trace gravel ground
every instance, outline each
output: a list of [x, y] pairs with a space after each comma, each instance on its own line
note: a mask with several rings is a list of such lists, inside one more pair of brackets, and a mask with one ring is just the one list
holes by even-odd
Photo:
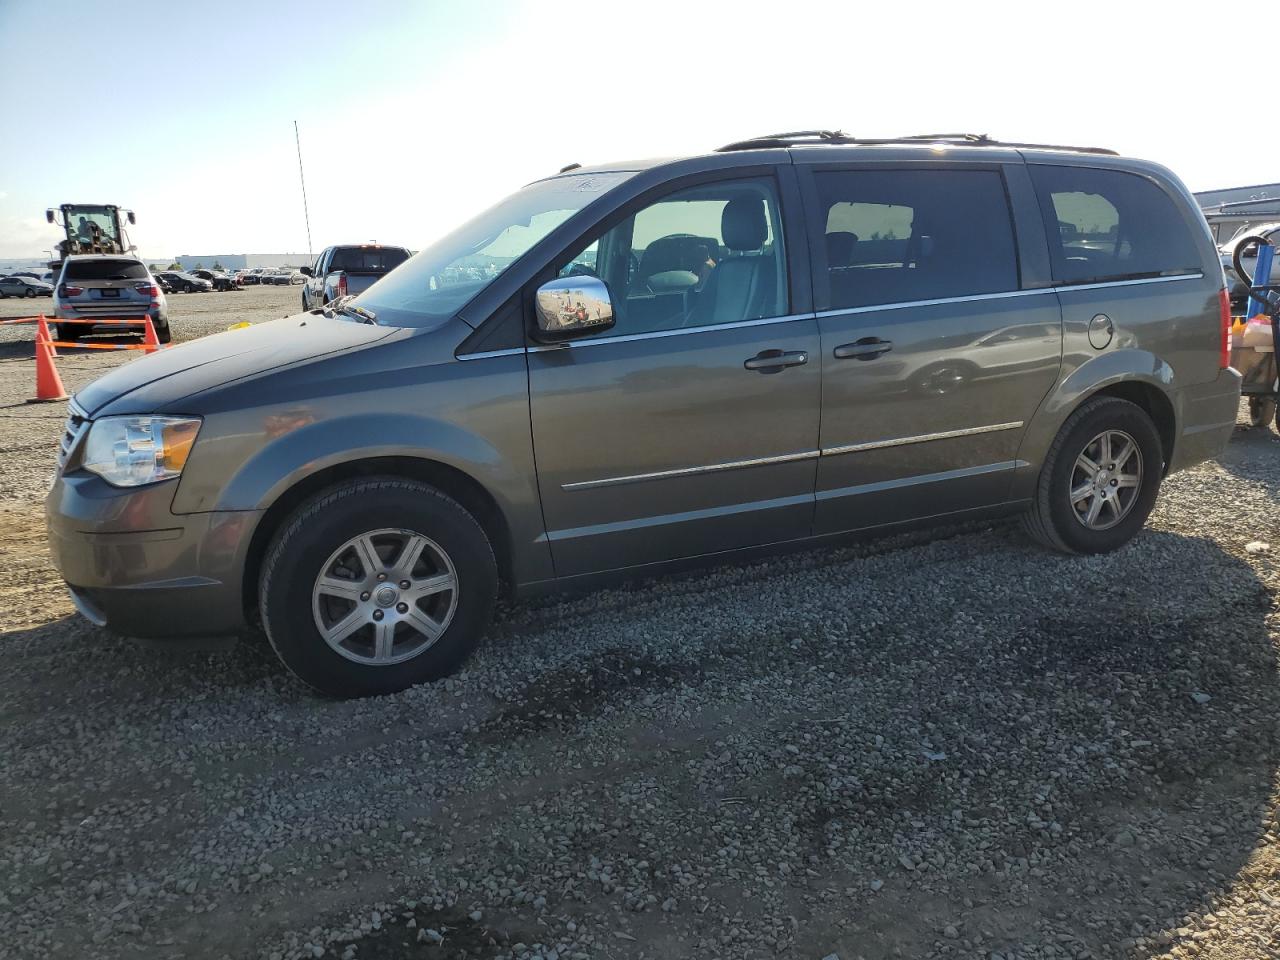
[[[395, 696], [354, 703], [320, 700], [288, 677], [259, 637], [205, 649], [117, 640], [73, 616], [46, 556], [39, 505], [62, 410], [20, 405], [31, 378], [29, 330], [1, 332], [0, 356], [0, 645], [0, 957], [634, 958], [645, 957], [957, 958], [1212, 957], [1240, 960], [1280, 956], [1280, 687], [1277, 682], [1280, 437], [1240, 428], [1222, 460], [1170, 478], [1146, 534], [1106, 558], [1066, 558], [1030, 547], [1009, 524], [964, 526], [506, 608], [464, 674]], [[172, 297], [179, 338], [288, 308], [293, 290]], [[115, 355], [58, 361], [71, 390], [122, 359]]]

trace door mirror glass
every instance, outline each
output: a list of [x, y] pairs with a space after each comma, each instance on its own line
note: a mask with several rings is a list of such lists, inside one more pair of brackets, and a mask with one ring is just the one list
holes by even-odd
[[613, 305], [608, 286], [600, 279], [588, 276], [576, 276], [556, 279], [543, 284], [536, 293], [535, 304], [539, 339], [553, 342], [605, 331], [613, 327], [615, 322]]
[[303, 266], [299, 268], [299, 272], [307, 276], [312, 276], [313, 274], [311, 267], [307, 266]]

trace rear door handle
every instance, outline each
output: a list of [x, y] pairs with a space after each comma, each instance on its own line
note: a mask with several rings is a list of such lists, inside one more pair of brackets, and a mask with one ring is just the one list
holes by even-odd
[[754, 357], [747, 359], [744, 363], [745, 369], [757, 371], [763, 373], [776, 373], [787, 367], [802, 365], [808, 363], [808, 353], [804, 351], [784, 351], [776, 349], [763, 350]]
[[837, 346], [833, 351], [835, 359], [847, 359], [851, 358], [866, 361], [888, 352], [892, 349], [892, 342], [873, 337], [866, 337], [849, 344]]

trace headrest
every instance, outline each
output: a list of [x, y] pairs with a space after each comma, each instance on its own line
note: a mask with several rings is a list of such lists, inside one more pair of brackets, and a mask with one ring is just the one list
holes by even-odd
[[758, 197], [738, 197], [728, 202], [723, 210], [721, 227], [724, 245], [732, 251], [751, 251], [761, 249], [767, 236], [767, 230], [763, 200]]
[[649, 276], [657, 273], [674, 270], [697, 270], [711, 257], [710, 245], [714, 242], [705, 237], [680, 234], [657, 238], [648, 244], [641, 256], [639, 272], [641, 276]]

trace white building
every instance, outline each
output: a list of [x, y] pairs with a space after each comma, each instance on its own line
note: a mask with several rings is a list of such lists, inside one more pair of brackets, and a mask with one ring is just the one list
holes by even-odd
[[314, 258], [306, 253], [248, 254], [223, 254], [190, 255], [182, 254], [173, 259], [180, 264], [183, 270], [200, 269], [213, 269], [216, 264], [227, 270], [236, 270], [257, 267], [299, 267], [311, 264]]

